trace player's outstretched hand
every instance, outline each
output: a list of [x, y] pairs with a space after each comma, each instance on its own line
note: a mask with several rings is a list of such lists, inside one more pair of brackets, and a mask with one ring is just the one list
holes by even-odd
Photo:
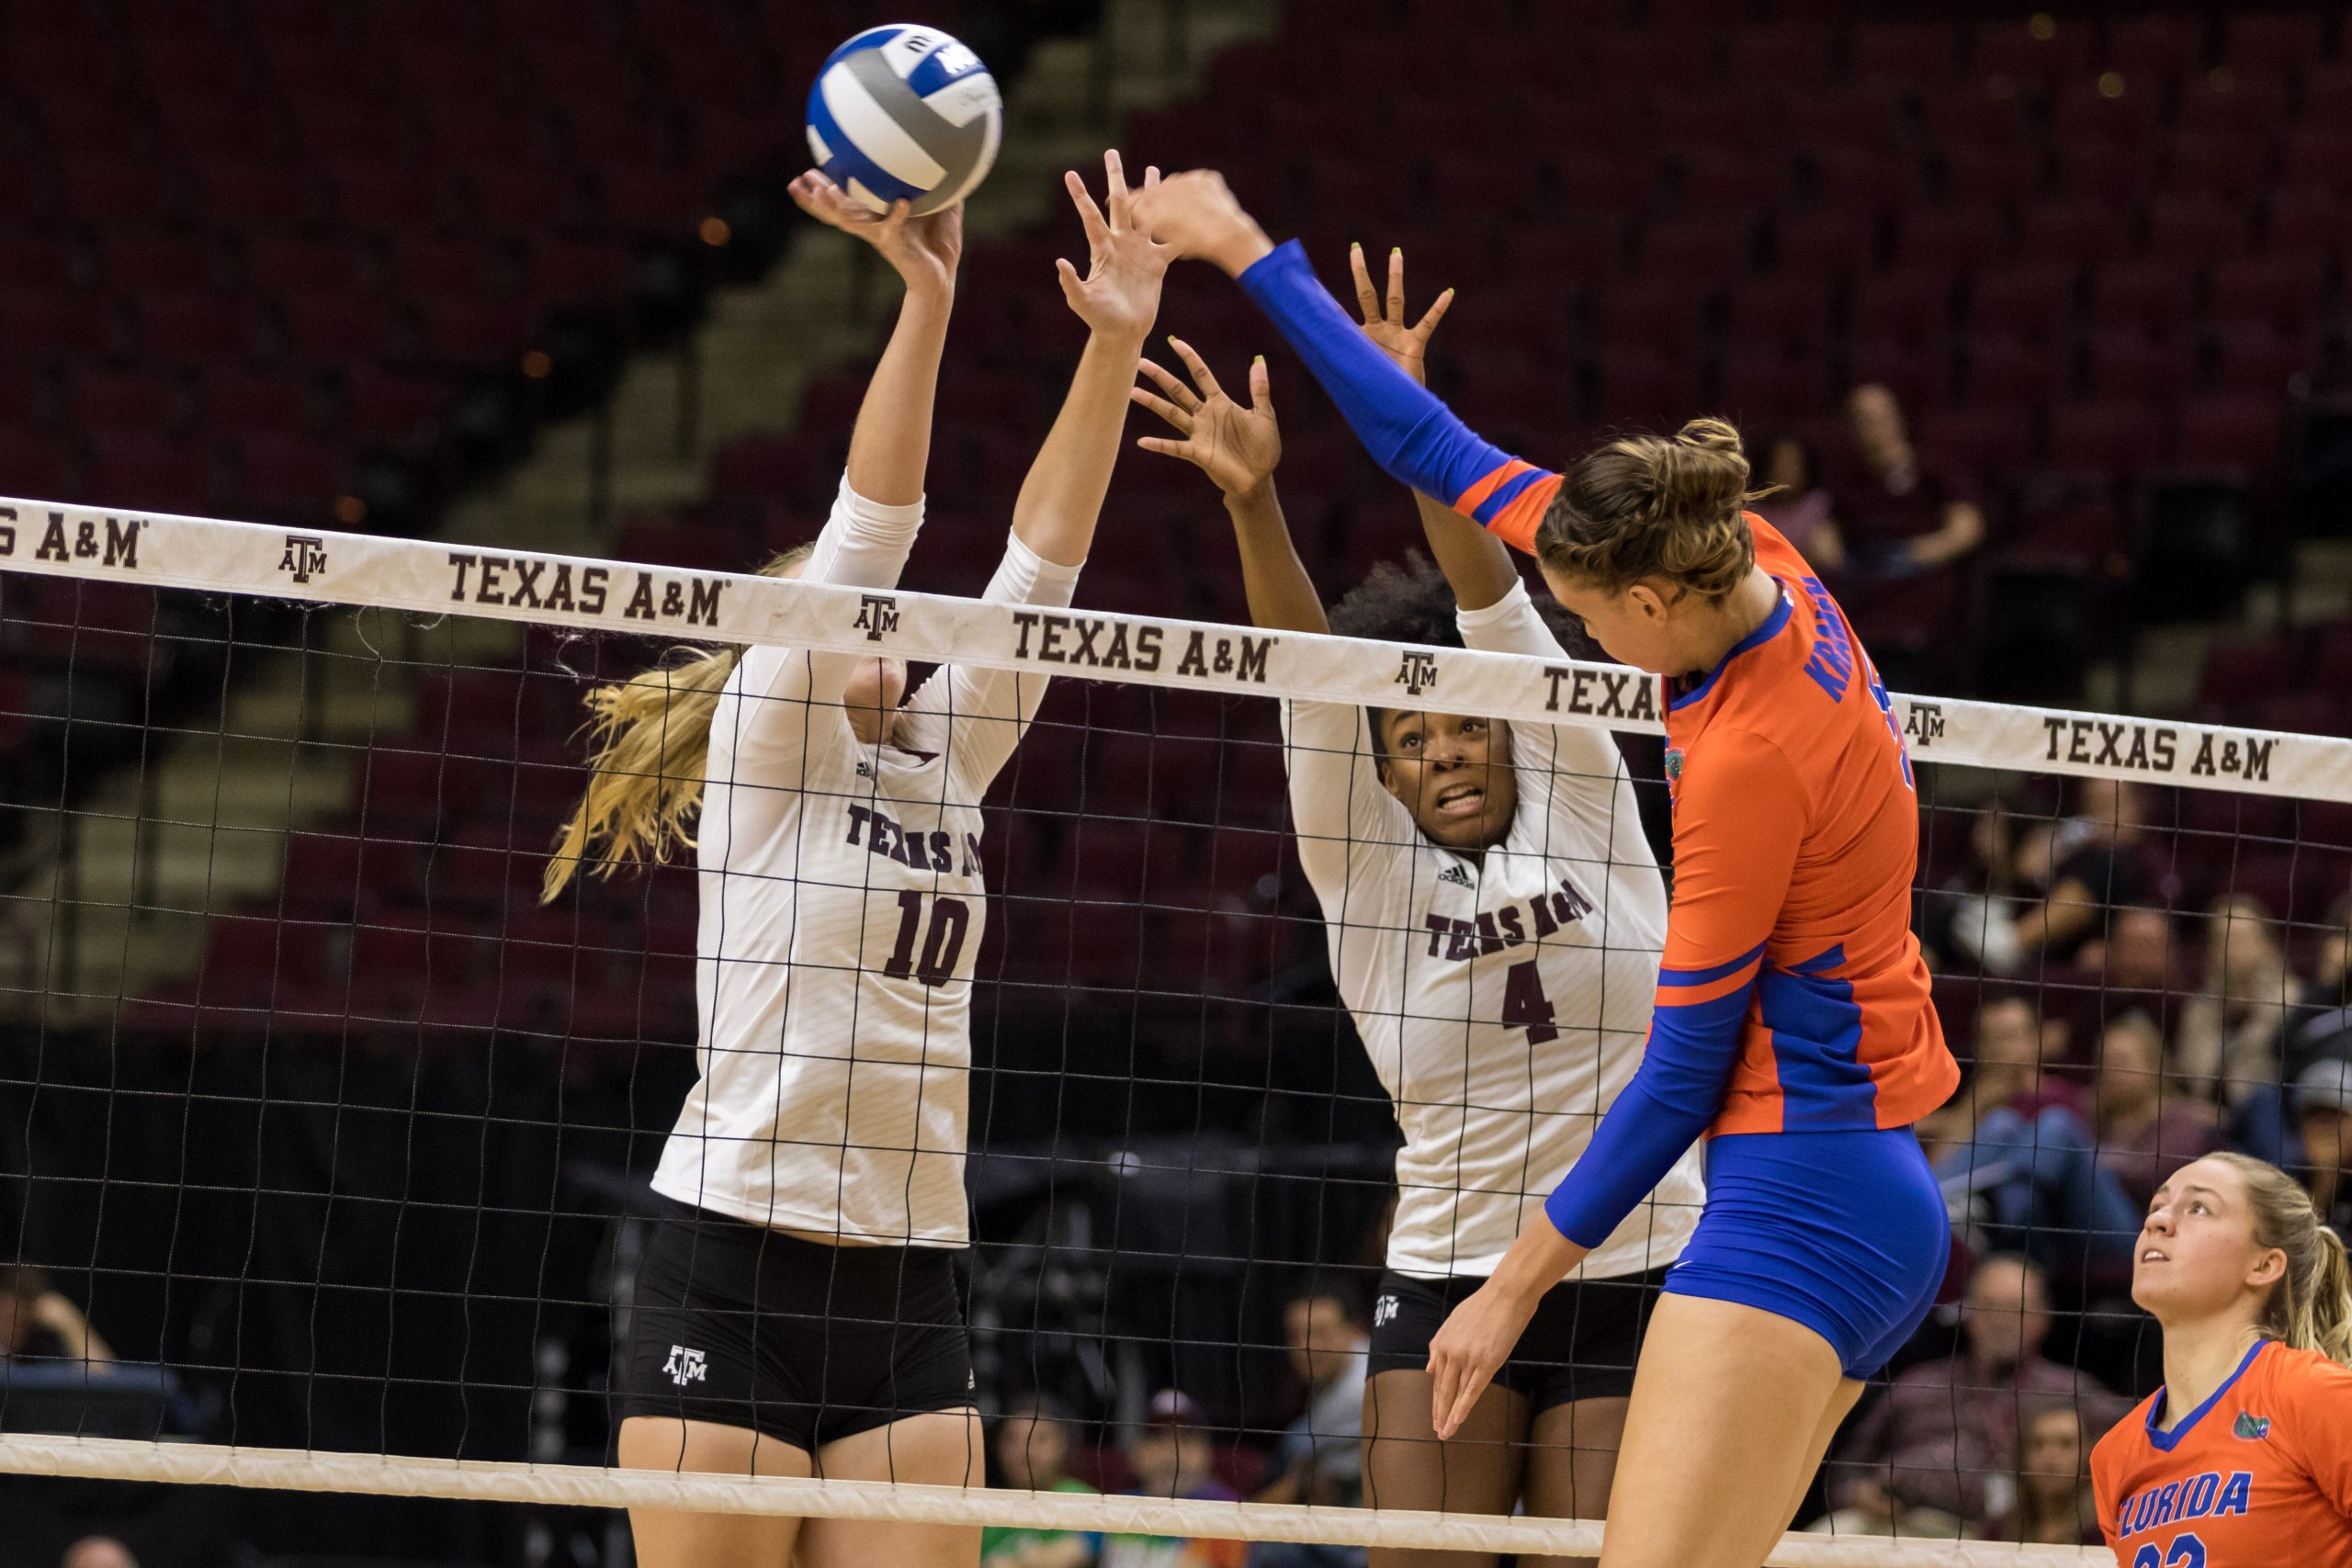
[[876, 214], [851, 197], [823, 174], [812, 169], [795, 178], [787, 188], [797, 205], [811, 217], [872, 245], [899, 273], [910, 289], [952, 290], [962, 250], [963, 203], [959, 202], [921, 218], [911, 217], [911, 204], [904, 200], [894, 203], [887, 214]]
[[1149, 359], [1138, 360], [1139, 371], [1160, 389], [1160, 396], [1140, 386], [1132, 389], [1133, 400], [1162, 419], [1182, 438], [1144, 437], [1137, 442], [1145, 449], [1194, 463], [1227, 496], [1239, 498], [1255, 494], [1268, 482], [1281, 457], [1282, 442], [1271, 398], [1267, 367], [1262, 355], [1254, 361], [1250, 375], [1250, 407], [1243, 408], [1226, 394], [1205, 363], [1189, 344], [1172, 337], [1168, 341], [1191, 375], [1192, 386]]
[[1148, 336], [1157, 314], [1164, 275], [1176, 254], [1172, 248], [1157, 243], [1132, 220], [1132, 205], [1160, 184], [1158, 168], [1148, 168], [1142, 194], [1129, 192], [1119, 153], [1109, 150], [1104, 155], [1107, 213], [1098, 206], [1077, 172], [1066, 173], [1065, 181], [1084, 229], [1089, 246], [1089, 269], [1083, 279], [1069, 260], [1057, 260], [1057, 272], [1069, 307], [1097, 333], [1131, 339], [1137, 346]]
[[1235, 276], [1273, 248], [1263, 230], [1241, 206], [1220, 174], [1204, 169], [1175, 175], [1136, 198], [1135, 221], [1181, 256], [1208, 260]]
[[1351, 265], [1365, 334], [1417, 382], [1426, 385], [1426, 350], [1430, 338], [1455, 299], [1451, 287], [1441, 293], [1417, 324], [1407, 325], [1404, 276], [1404, 255], [1401, 248], [1391, 248], [1385, 300], [1374, 289], [1363, 245], [1351, 246]]

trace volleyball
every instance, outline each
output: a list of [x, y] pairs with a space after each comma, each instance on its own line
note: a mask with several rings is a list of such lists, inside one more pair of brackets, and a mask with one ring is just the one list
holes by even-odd
[[964, 198], [983, 180], [995, 160], [1001, 137], [1002, 103], [995, 80], [972, 49], [938, 29], [906, 23], [869, 28], [849, 39], [826, 60], [809, 94], [806, 134], [820, 170], [859, 202], [879, 212], [899, 199], [910, 200], [916, 216], [936, 211]]

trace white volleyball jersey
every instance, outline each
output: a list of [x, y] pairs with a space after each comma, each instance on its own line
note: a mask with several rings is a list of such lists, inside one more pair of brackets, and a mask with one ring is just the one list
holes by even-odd
[[[1490, 1275], [1523, 1226], [1544, 1223], [1543, 1201], [1588, 1145], [1600, 1118], [1634, 1076], [1646, 1041], [1667, 917], [1666, 893], [1620, 753], [1604, 730], [1578, 728], [1512, 727], [1518, 807], [1506, 840], [1475, 861], [1430, 841], [1379, 779], [1367, 715], [1358, 705], [1285, 703], [1290, 791], [1301, 862], [1323, 910], [1334, 977], [1404, 1132], [1387, 1266], [1420, 1278]], [[1704, 1194], [1695, 1149], [1579, 1270], [1599, 1278], [1635, 1273], [1672, 1262], [1693, 1233]], [[1520, 584], [1498, 604], [1457, 617], [1468, 647], [1555, 660], [1566, 657]]]
[[[1047, 688], [1043, 676], [943, 666], [910, 697], [888, 748], [860, 744], [839, 701], [854, 657], [754, 648], [729, 680], [713, 719], [699, 837], [698, 1055], [701, 1074], [666, 1145], [652, 1186], [669, 1197], [753, 1223], [865, 1243], [960, 1247], [969, 1242], [964, 1174], [967, 1122], [971, 977], [986, 924], [979, 803]], [[873, 508], [844, 489], [804, 579], [888, 588], [903, 566], [920, 509]], [[1077, 577], [1011, 539], [987, 599], [1067, 606]], [[862, 531], [862, 548], [838, 548]]]

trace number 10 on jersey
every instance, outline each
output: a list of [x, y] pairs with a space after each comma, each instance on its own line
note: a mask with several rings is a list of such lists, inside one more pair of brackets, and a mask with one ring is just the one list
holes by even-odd
[[[896, 979], [914, 978], [924, 987], [939, 987], [954, 975], [968, 932], [969, 908], [964, 900], [944, 897], [933, 898], [927, 934], [922, 933], [925, 897], [915, 890], [899, 891], [899, 920], [893, 949], [883, 968], [884, 976]], [[919, 961], [917, 957], [918, 934], [923, 935]]]

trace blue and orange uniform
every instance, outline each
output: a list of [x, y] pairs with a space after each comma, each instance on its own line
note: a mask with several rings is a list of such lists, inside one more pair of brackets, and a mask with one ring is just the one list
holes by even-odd
[[2167, 1431], [2159, 1426], [2167, 1398], [2162, 1387], [2098, 1442], [2090, 1459], [2100, 1527], [2121, 1568], [2352, 1568], [2352, 1372], [2319, 1354], [2267, 1339], [2256, 1343], [2222, 1387]]
[[[1787, 540], [1751, 515], [1757, 561], [1780, 589], [1775, 609], [1710, 671], [1668, 682], [1668, 771], [1674, 799], [1674, 897], [1645, 1059], [1546, 1207], [1555, 1225], [1581, 1247], [1603, 1240], [1695, 1139], [1709, 1133], [1707, 1209], [1666, 1290], [1754, 1305], [1814, 1327], [1838, 1352], [1847, 1376], [1876, 1372], [1929, 1310], [1950, 1258], [1946, 1207], [1910, 1125], [1948, 1100], [1958, 1082], [1909, 919], [1918, 805], [1909, 762], [1884, 687], [1835, 600]], [[1526, 551], [1562, 479], [1487, 444], [1369, 343], [1312, 275], [1295, 242], [1256, 263], [1240, 280], [1305, 359], [1374, 456], [1394, 478], [1451, 505]]]

